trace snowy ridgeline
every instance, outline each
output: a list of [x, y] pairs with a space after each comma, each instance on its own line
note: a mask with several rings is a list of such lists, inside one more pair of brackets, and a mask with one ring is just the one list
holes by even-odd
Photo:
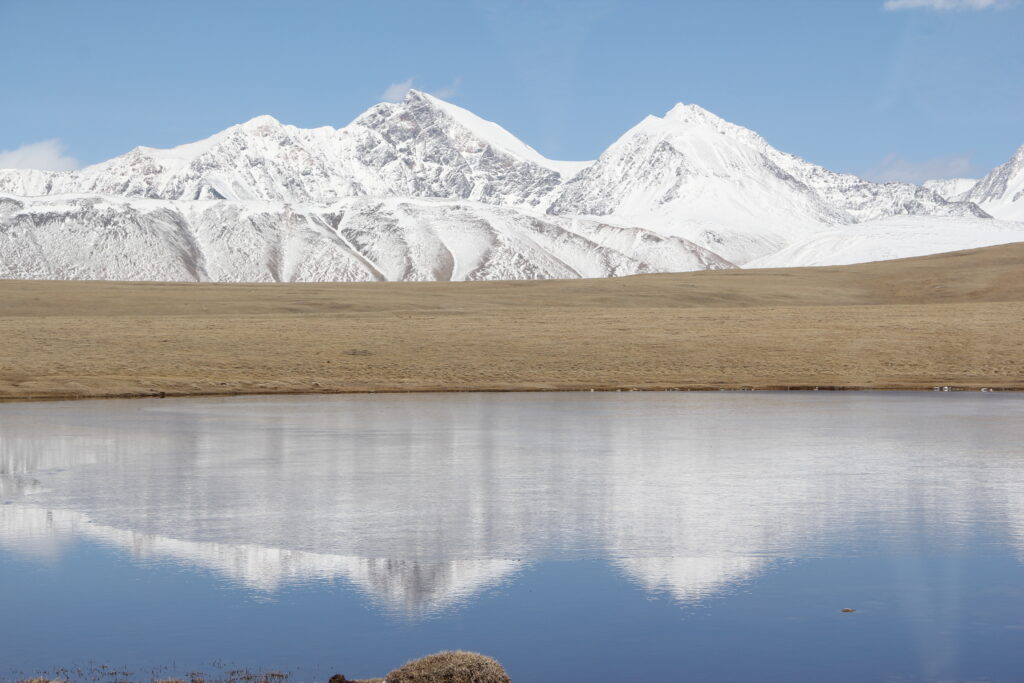
[[663, 117], [648, 116], [592, 162], [550, 161], [493, 122], [413, 90], [402, 103], [377, 104], [344, 128], [299, 129], [263, 115], [201, 141], [166, 150], [139, 147], [120, 157], [72, 173], [0, 169], [0, 278], [201, 280], [227, 281], [523, 279], [609, 276], [759, 265], [819, 265], [891, 258], [1024, 240], [1024, 189], [1024, 149], [981, 181], [935, 181], [923, 187], [899, 183], [880, 184], [833, 172], [773, 148], [757, 134], [692, 105], [677, 105]]

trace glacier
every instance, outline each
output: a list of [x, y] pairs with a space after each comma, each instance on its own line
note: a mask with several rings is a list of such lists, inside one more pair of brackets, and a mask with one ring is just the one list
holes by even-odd
[[827, 169], [771, 147], [761, 136], [692, 104], [678, 104], [662, 117], [648, 116], [591, 162], [549, 160], [496, 123], [414, 89], [401, 102], [376, 104], [345, 127], [302, 129], [263, 115], [195, 142], [168, 149], [138, 147], [121, 156], [77, 171], [0, 170], [0, 278], [234, 281], [474, 280], [595, 277], [755, 266], [829, 264], [855, 258], [967, 248], [988, 240], [1019, 241], [1024, 189], [1024, 149], [983, 180], [925, 184], [875, 183]]

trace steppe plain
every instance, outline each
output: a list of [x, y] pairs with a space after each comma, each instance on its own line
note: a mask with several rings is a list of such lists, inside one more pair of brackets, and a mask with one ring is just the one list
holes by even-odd
[[231, 284], [0, 280], [0, 400], [106, 397], [356, 392], [459, 391], [803, 389], [1024, 389], [1024, 243], [914, 258], [838, 267], [695, 272], [594, 280], [415, 283]]

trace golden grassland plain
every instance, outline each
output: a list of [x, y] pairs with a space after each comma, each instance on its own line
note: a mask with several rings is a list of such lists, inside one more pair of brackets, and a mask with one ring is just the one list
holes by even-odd
[[297, 283], [239, 284], [0, 280], [0, 399], [394, 391], [864, 388], [869, 389], [1024, 388], [1024, 243], [931, 256], [841, 267], [725, 271], [649, 275], [597, 280], [444, 283]]

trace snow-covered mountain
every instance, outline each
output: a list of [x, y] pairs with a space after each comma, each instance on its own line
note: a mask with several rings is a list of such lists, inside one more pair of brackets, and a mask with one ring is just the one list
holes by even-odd
[[1024, 146], [1021, 146], [1007, 162], [995, 168], [982, 179], [954, 179], [925, 181], [924, 186], [953, 201], [965, 201], [974, 203], [995, 218], [1013, 221], [1024, 221]]
[[977, 203], [993, 216], [1000, 219], [1024, 221], [1024, 146], [1021, 146], [1007, 162], [997, 167], [960, 196], [963, 200]]
[[424, 93], [412, 90], [402, 102], [377, 104], [343, 128], [301, 129], [263, 115], [199, 141], [170, 149], [139, 147], [122, 156], [73, 172], [0, 169], [0, 244], [0, 277], [25, 277], [250, 280], [470, 279], [477, 278], [595, 277], [657, 271], [679, 271], [746, 264], [823, 235], [839, 238], [850, 226], [902, 215], [959, 217], [971, 222], [989, 217], [975, 202], [999, 208], [1012, 205], [1024, 182], [1023, 162], [1012, 162], [977, 184], [967, 202], [944, 197], [951, 187], [926, 188], [902, 183], [875, 183], [831, 171], [771, 147], [761, 136], [693, 105], [677, 105], [663, 117], [648, 116], [593, 162], [550, 161], [500, 126]]
[[386, 198], [346, 198], [327, 204], [295, 205], [267, 202], [158, 200], [69, 195], [29, 198], [0, 195], [0, 274], [1, 278], [202, 281], [335, 281], [525, 279], [605, 277], [654, 272], [731, 268], [735, 266], [713, 253], [683, 239], [579, 219], [535, 216], [516, 210], [468, 201]]
[[548, 160], [499, 126], [424, 93], [412, 90], [404, 102], [377, 104], [346, 127], [306, 129], [285, 125], [266, 115], [229, 128], [205, 140], [166, 150], [139, 147], [120, 157], [73, 172], [5, 171], [0, 174], [0, 192], [22, 195], [77, 193], [165, 199], [218, 199], [299, 202], [328, 202], [352, 196], [437, 197], [478, 200], [500, 205], [536, 206], [561, 183], [562, 174], [573, 174], [580, 164]]
[[973, 187], [979, 180], [975, 178], [951, 178], [925, 181], [922, 186], [933, 191], [942, 197], [948, 200], [955, 200], [961, 195]]
[[821, 232], [794, 243], [779, 251], [747, 263], [748, 268], [761, 268], [843, 265], [920, 256], [1024, 241], [1024, 221], [1019, 222], [987, 219], [917, 216], [897, 216], [850, 226], [842, 231]]
[[662, 118], [649, 116], [612, 145], [598, 160], [567, 182], [550, 212], [563, 215], [596, 215], [633, 222], [667, 234], [684, 236], [740, 264], [770, 253], [828, 227], [905, 214], [985, 217], [984, 212], [972, 204], [947, 201], [929, 189], [901, 183], [874, 184], [851, 175], [835, 173], [773, 148], [759, 134], [726, 121], [697, 106], [679, 104]]

